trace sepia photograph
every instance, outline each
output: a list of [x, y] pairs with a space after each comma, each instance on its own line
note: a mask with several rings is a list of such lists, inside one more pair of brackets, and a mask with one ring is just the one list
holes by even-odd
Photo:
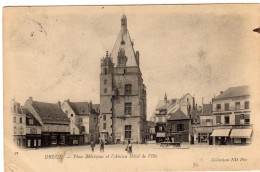
[[3, 7], [3, 64], [4, 108], [4, 171], [25, 172], [66, 171], [238, 171], [260, 170], [260, 152], [259, 139], [260, 87], [260, 27], [259, 4], [221, 4], [195, 5], [178, 5], [58, 6]]

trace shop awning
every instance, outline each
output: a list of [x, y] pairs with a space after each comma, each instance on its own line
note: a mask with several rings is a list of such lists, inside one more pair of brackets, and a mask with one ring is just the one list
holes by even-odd
[[230, 136], [230, 137], [235, 138], [250, 138], [252, 133], [252, 129], [232, 129]]
[[228, 137], [229, 136], [230, 130], [231, 129], [214, 129], [212, 135], [211, 136]]
[[165, 132], [157, 132], [156, 138], [157, 137], [165, 137]]

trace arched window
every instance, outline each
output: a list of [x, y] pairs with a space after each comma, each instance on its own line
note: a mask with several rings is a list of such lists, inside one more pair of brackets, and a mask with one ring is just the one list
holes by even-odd
[[105, 78], [104, 83], [105, 84], [107, 84], [107, 80]]

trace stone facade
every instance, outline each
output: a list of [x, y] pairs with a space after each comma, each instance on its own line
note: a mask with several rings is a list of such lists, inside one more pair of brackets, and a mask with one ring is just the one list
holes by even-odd
[[[146, 117], [146, 89], [143, 83], [142, 74], [139, 65], [139, 52], [133, 50], [133, 43], [130, 38], [127, 28], [127, 20], [124, 15], [121, 20], [121, 29], [111, 54], [106, 53], [106, 57], [101, 60], [100, 89], [100, 130], [100, 137], [108, 142], [114, 143], [123, 142], [130, 140], [133, 142], [140, 143], [144, 141], [145, 137], [145, 128], [144, 128]], [[114, 63], [113, 60], [117, 60]]]

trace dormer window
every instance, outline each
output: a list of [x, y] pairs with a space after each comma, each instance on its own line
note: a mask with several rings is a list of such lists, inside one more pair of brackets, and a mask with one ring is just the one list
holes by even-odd
[[123, 39], [121, 42], [121, 45], [125, 45], [125, 41]]

